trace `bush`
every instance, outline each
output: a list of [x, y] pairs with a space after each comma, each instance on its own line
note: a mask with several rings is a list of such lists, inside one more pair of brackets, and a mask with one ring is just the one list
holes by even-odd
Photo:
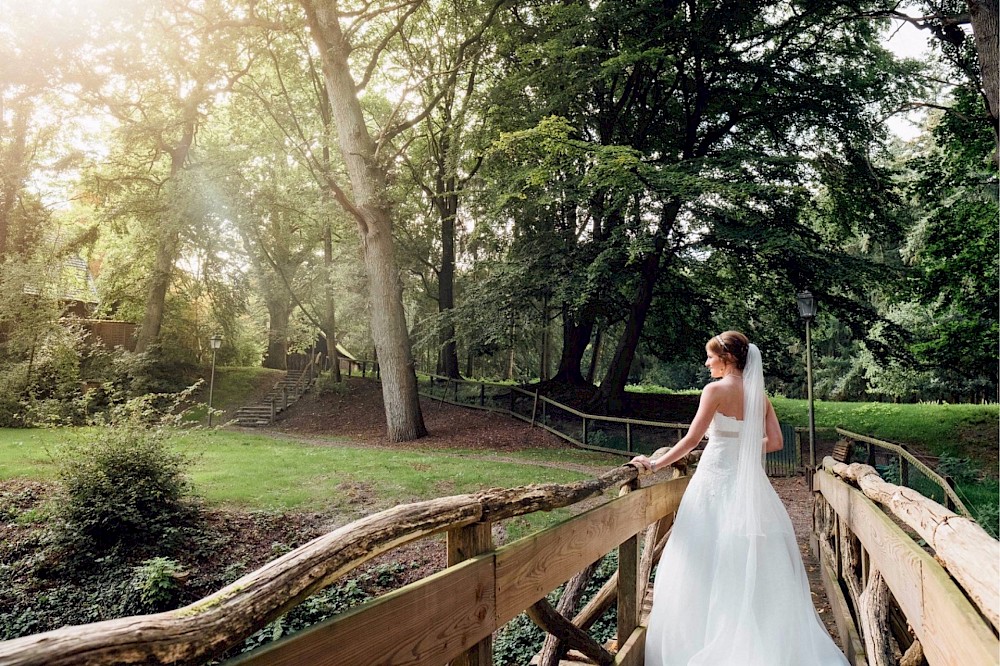
[[142, 612], [155, 612], [171, 608], [179, 595], [180, 587], [179, 583], [185, 575], [177, 561], [164, 557], [156, 557], [147, 560], [133, 569], [133, 574], [130, 584], [133, 591], [138, 593]]
[[967, 484], [977, 482], [981, 476], [978, 465], [972, 461], [966, 458], [961, 458], [948, 453], [944, 453], [940, 456], [938, 465], [936, 470], [940, 475], [949, 477], [957, 484]]
[[66, 446], [59, 473], [66, 499], [59, 508], [61, 542], [71, 546], [77, 556], [99, 556], [126, 545], [136, 555], [141, 555], [153, 548], [160, 552], [169, 552], [180, 545], [188, 523], [197, 517], [197, 509], [190, 497], [190, 490], [185, 475], [187, 460], [167, 447], [165, 431], [146, 428], [130, 422], [96, 429], [96, 435], [85, 444]]

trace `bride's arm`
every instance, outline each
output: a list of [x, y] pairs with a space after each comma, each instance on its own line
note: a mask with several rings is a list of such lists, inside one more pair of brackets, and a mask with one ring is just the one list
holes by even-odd
[[783, 448], [783, 438], [778, 420], [774, 409], [769, 400], [765, 400], [765, 432], [764, 447], [766, 453], [778, 451]]
[[666, 454], [654, 460], [643, 455], [637, 456], [630, 461], [654, 472], [671, 465], [686, 455], [698, 445], [703, 438], [718, 408], [720, 398], [717, 384], [709, 384], [702, 392], [697, 412], [689, 427], [687, 434]]

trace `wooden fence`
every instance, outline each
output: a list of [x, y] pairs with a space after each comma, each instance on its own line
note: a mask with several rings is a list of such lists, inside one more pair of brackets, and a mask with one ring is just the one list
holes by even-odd
[[[64, 666], [80, 664], [202, 664], [237, 645], [254, 632], [373, 557], [403, 544], [444, 532], [448, 539], [448, 568], [235, 660], [240, 664], [352, 664], [491, 664], [491, 634], [524, 610], [541, 626], [604, 664], [641, 664], [644, 630], [639, 624], [640, 605], [653, 563], [689, 479], [675, 472], [674, 477], [639, 489], [636, 468], [625, 464], [592, 479], [566, 484], [544, 484], [441, 498], [397, 507], [361, 519], [306, 544], [202, 600], [173, 611], [65, 628], [0, 643], [0, 664], [7, 666]], [[545, 596], [614, 549], [618, 549], [619, 571], [598, 595], [602, 601], [571, 620], [552, 609]], [[548, 529], [498, 548], [492, 544], [491, 524], [508, 518], [563, 507], [597, 496], [618, 486], [621, 496]], [[597, 644], [583, 630], [617, 599], [620, 648], [616, 654]], [[640, 554], [639, 533], [645, 531], [645, 545]]]
[[[885, 482], [872, 467], [857, 463], [846, 465], [828, 457], [813, 478], [816, 493], [812, 549], [821, 563], [822, 578], [851, 664], [916, 666], [924, 662], [936, 666], [996, 664], [1000, 650], [997, 635], [1000, 600], [1000, 543], [975, 523], [908, 488]], [[875, 504], [883, 504], [888, 514]], [[896, 651], [903, 657], [897, 662]]]
[[[513, 385], [478, 381], [459, 380], [436, 375], [427, 375], [419, 377], [418, 386], [421, 395], [439, 401], [462, 406], [504, 413], [547, 430], [580, 448], [630, 456], [640, 453], [649, 454], [663, 447], [675, 445], [686, 433], [690, 424], [686, 423], [655, 421], [588, 414], [531, 391]], [[770, 476], [791, 476], [800, 473], [802, 463], [800, 452], [801, 438], [794, 428], [784, 425], [782, 430], [785, 437], [785, 449], [766, 455], [767, 471]]]
[[866, 464], [892, 472], [888, 477], [896, 481], [902, 486], [912, 488], [924, 496], [938, 502], [968, 518], [972, 517], [970, 511], [956, 493], [950, 480], [943, 477], [929, 467], [927, 459], [921, 460], [902, 445], [881, 440], [849, 431], [839, 427], [835, 430], [850, 446], [856, 457], [860, 453]]

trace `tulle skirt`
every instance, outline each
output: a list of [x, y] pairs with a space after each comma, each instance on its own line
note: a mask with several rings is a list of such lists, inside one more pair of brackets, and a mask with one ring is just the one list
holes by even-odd
[[752, 537], [735, 528], [727, 518], [746, 508], [744, 499], [737, 501], [733, 487], [733, 456], [726, 455], [725, 446], [709, 444], [681, 502], [672, 532], [658, 565], [645, 648], [645, 666], [844, 666], [848, 663], [818, 618], [788, 513], [762, 471], [754, 484], [755, 510], [761, 517]]

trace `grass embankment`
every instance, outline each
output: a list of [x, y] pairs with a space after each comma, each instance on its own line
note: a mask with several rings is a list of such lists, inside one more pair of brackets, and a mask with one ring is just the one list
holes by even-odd
[[[484, 451], [400, 449], [353, 446], [345, 440], [324, 444], [312, 444], [265, 436], [222, 431], [196, 430], [179, 432], [172, 444], [191, 459], [190, 477], [194, 492], [212, 506], [250, 510], [331, 512], [342, 516], [345, 520], [403, 503], [477, 491], [491, 487], [511, 487], [543, 482], [567, 483], [587, 477], [584, 473], [535, 463], [570, 462], [592, 466], [595, 474], [620, 462], [616, 457], [560, 450], [528, 450], [495, 454]], [[98, 435], [90, 428], [60, 429], [0, 429], [0, 479], [19, 478], [49, 481], [57, 479], [60, 445]], [[535, 514], [512, 522], [507, 528], [513, 538], [568, 517], [568, 511]]]
[[[981, 459], [984, 454], [992, 454], [995, 461], [1000, 419], [1000, 405], [952, 404], [934, 404], [928, 403], [908, 404], [814, 401], [816, 427], [840, 427], [850, 431], [889, 441], [916, 445], [936, 455], [947, 454]], [[805, 427], [808, 423], [808, 401], [777, 397], [772, 400], [780, 421]]]
[[[258, 367], [216, 367], [214, 386], [212, 393], [212, 409], [223, 411], [222, 415], [216, 420], [221, 423], [232, 417], [238, 409], [262, 398], [285, 375], [285, 371]], [[207, 368], [202, 388], [195, 397], [203, 403], [191, 409], [186, 415], [187, 421], [201, 421], [207, 419], [207, 403], [209, 398], [210, 376], [210, 369]]]

